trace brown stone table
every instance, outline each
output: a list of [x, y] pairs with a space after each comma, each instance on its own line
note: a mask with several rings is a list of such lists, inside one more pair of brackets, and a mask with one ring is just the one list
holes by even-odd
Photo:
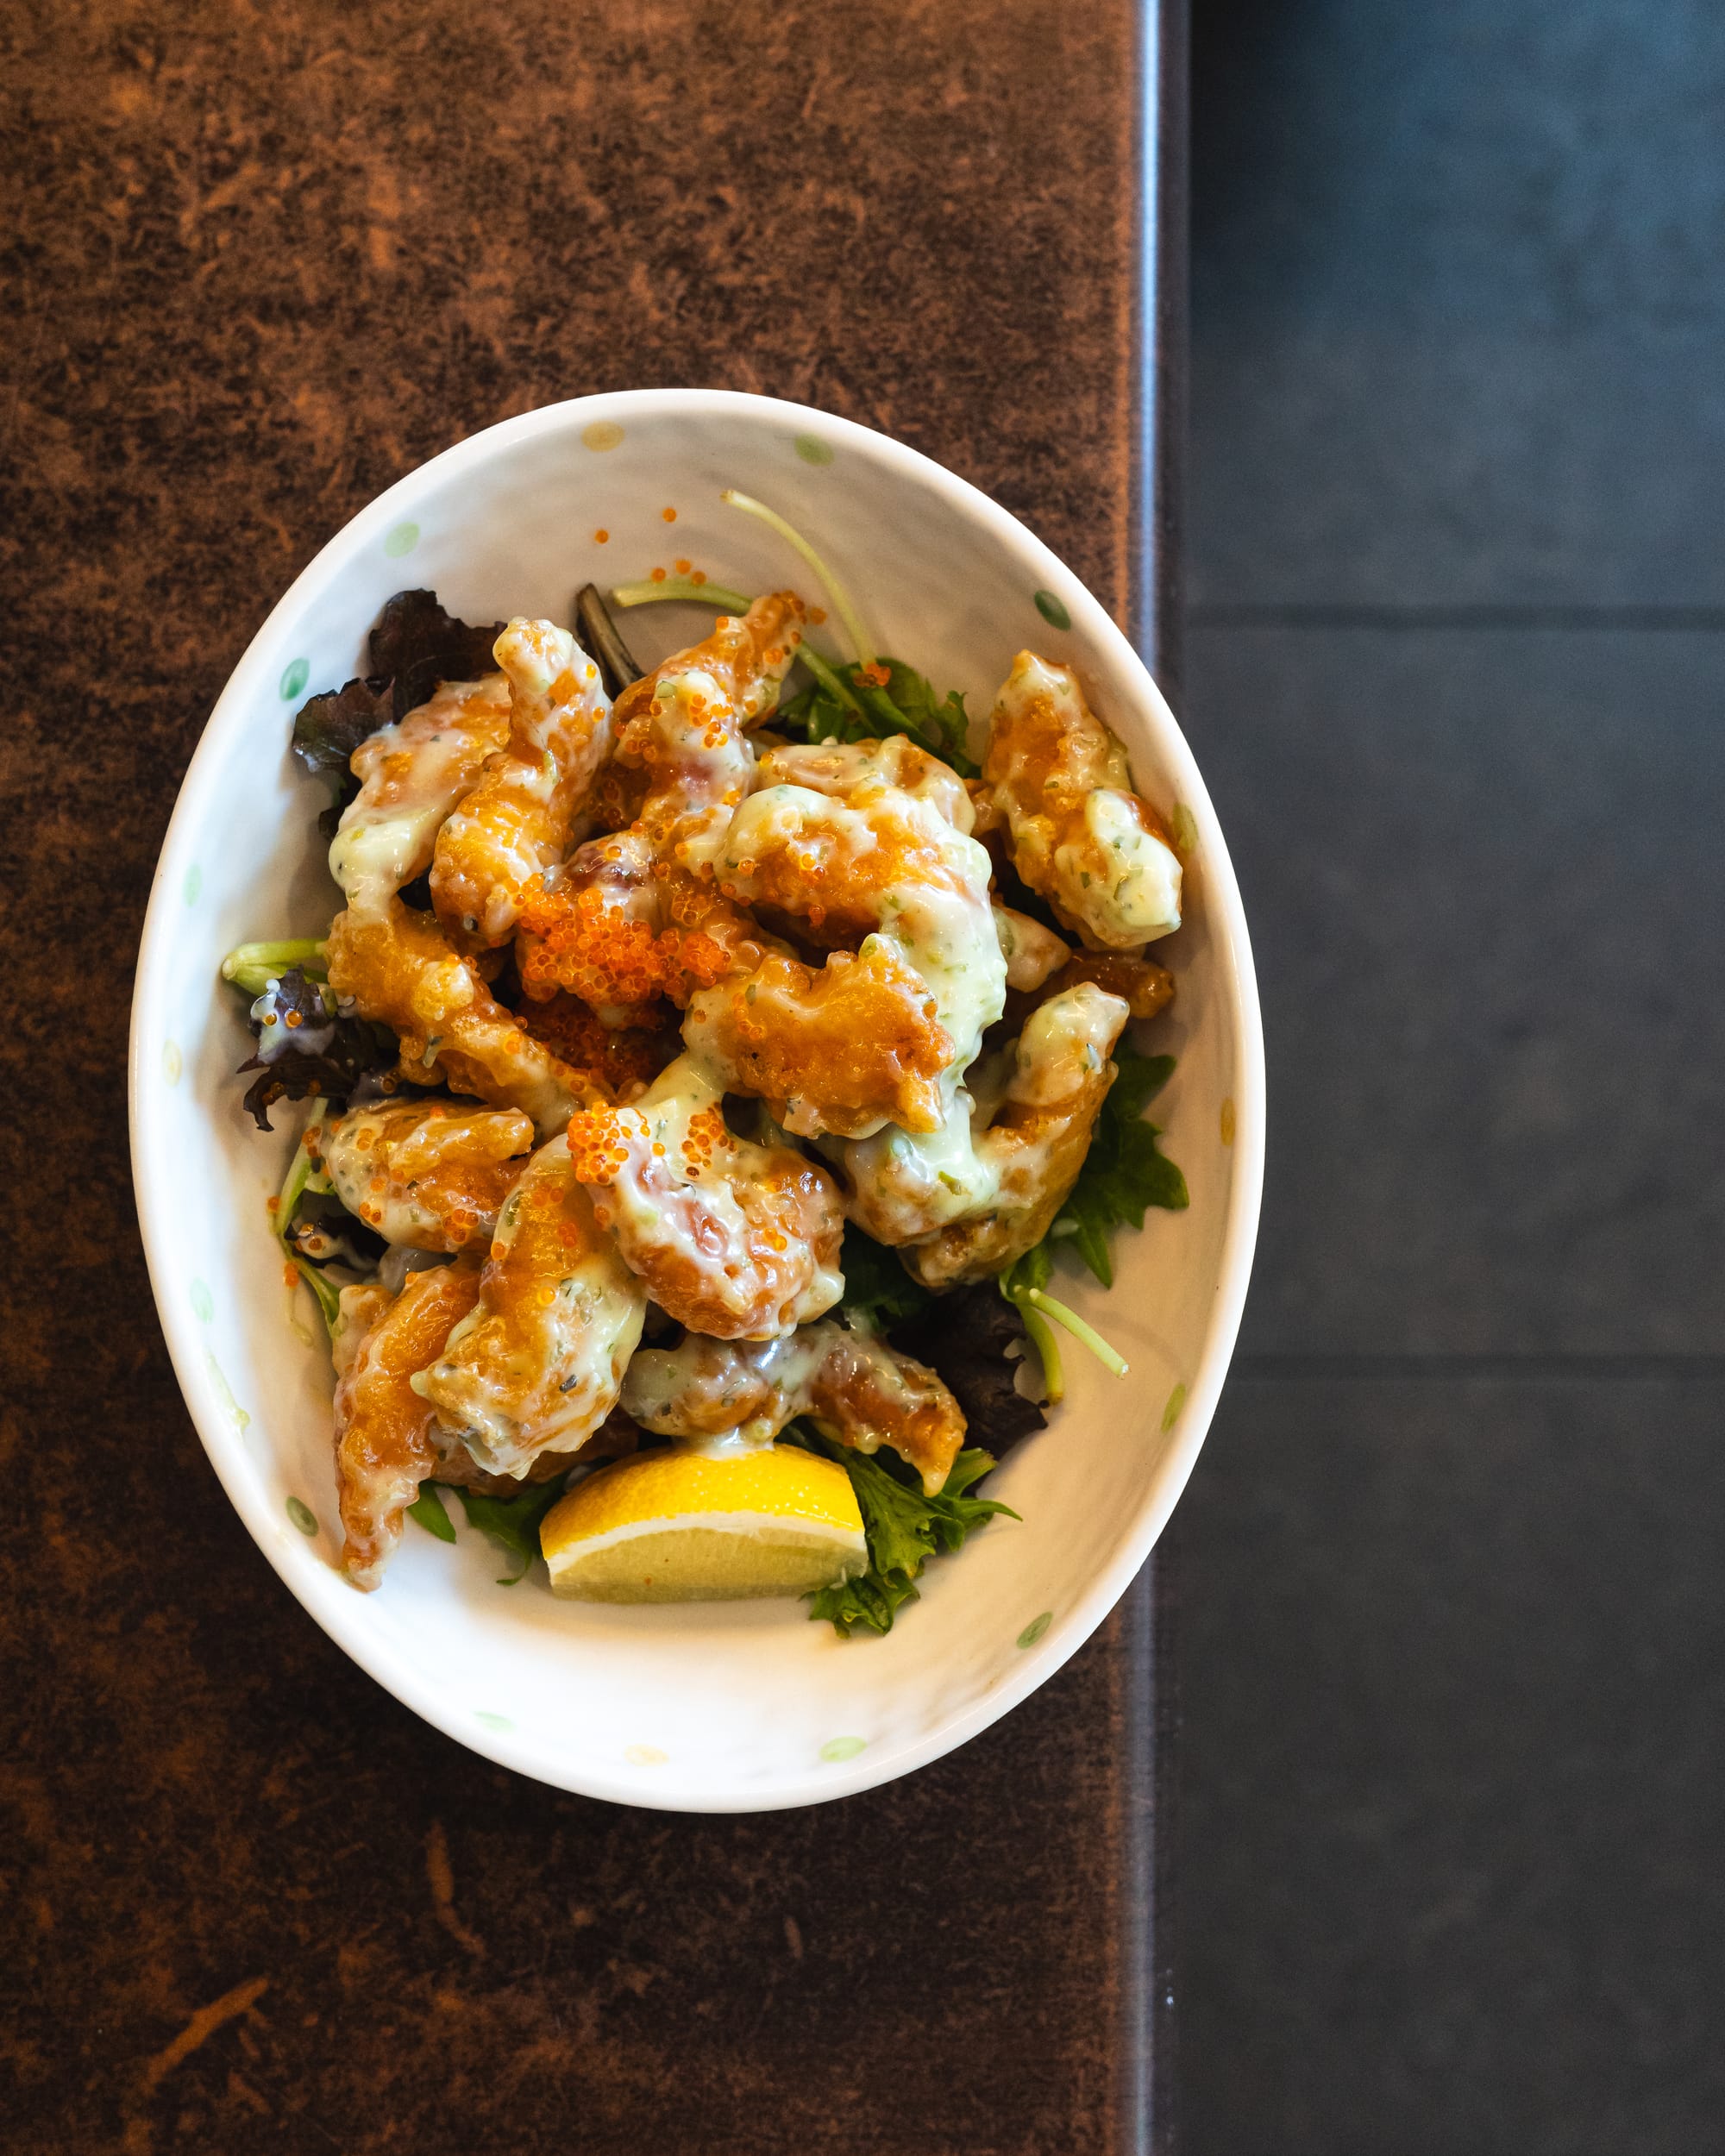
[[131, 966], [152, 865], [180, 776], [216, 693], [265, 612], [309, 556], [365, 500], [429, 454], [505, 415], [588, 389], [698, 382], [789, 395], [893, 431], [973, 479], [1032, 524], [1150, 642], [1170, 619], [1181, 220], [1178, 16], [1145, 26], [1125, 0], [802, 0], [796, 5], [297, 0], [15, 0], [0, 12], [5, 215], [3, 607], [6, 985], [0, 1045], [9, 1226], [0, 1431], [4, 1522], [0, 2145], [23, 2152], [698, 2152], [715, 2156], [1124, 2151], [1169, 2146], [1167, 1557], [1094, 1642], [1028, 1704], [959, 1753], [891, 1788], [813, 1811], [706, 1821], [611, 1808], [510, 1777], [422, 1725], [343, 1658], [285, 1593], [228, 1507], [184, 1413], [158, 1332], [133, 1224], [122, 1069]]

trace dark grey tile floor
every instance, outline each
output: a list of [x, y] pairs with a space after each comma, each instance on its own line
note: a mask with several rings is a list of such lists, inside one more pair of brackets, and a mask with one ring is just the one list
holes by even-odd
[[1719, 1845], [1725, 1762], [1725, 1596], [1719, 1589], [1719, 1522], [1725, 1514], [1725, 1383], [1716, 1379], [1470, 1378], [1237, 1382], [1208, 1448], [1195, 1534], [1209, 1590], [1189, 1598], [1185, 2110], [1191, 2156], [1291, 2150], [1334, 2156], [1531, 2156], [1531, 2152], [1715, 2150], [1725, 2120], [1725, 1871]]
[[1725, 10], [1698, 0], [1461, 0], [1438, 10], [1361, 0], [1195, 0], [1194, 498], [1185, 709], [1245, 885], [1264, 997], [1273, 1113], [1264, 1235], [1239, 1363], [1186, 1503], [1183, 2133], [1189, 2156], [1346, 2156], [1354, 2151], [1693, 2156], [1725, 2137]]

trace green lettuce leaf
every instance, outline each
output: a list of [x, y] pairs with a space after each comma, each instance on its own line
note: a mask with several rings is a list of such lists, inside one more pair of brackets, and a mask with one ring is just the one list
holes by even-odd
[[967, 753], [968, 720], [963, 697], [955, 691], [938, 699], [928, 680], [903, 661], [884, 657], [878, 662], [888, 676], [884, 685], [858, 666], [835, 666], [804, 648], [802, 656], [817, 676], [813, 683], [781, 706], [772, 723], [779, 730], [806, 741], [856, 741], [904, 734], [968, 777], [976, 776], [978, 767]]
[[406, 1515], [440, 1541], [454, 1545], [457, 1533], [448, 1517], [437, 1484], [431, 1480], [421, 1484], [419, 1494], [415, 1502], [406, 1507]]
[[864, 1523], [869, 1562], [862, 1575], [811, 1595], [811, 1618], [829, 1620], [845, 1638], [859, 1625], [881, 1635], [890, 1631], [898, 1609], [919, 1595], [914, 1583], [929, 1557], [957, 1552], [969, 1535], [995, 1514], [1019, 1517], [1003, 1503], [967, 1494], [996, 1464], [991, 1454], [975, 1447], [960, 1452], [939, 1495], [927, 1496], [913, 1470], [888, 1454], [865, 1455], [829, 1440], [802, 1422], [786, 1433], [794, 1442], [843, 1465], [851, 1480]]
[[[1122, 1224], [1141, 1229], [1147, 1207], [1183, 1210], [1190, 1201], [1182, 1171], [1158, 1149], [1159, 1126], [1143, 1119], [1143, 1110], [1167, 1082], [1176, 1065], [1170, 1056], [1144, 1056], [1124, 1043], [1113, 1051], [1119, 1074], [1102, 1106], [1084, 1166], [1049, 1231], [1049, 1241], [1071, 1239], [1088, 1268], [1106, 1288], [1113, 1284], [1109, 1237]], [[1018, 1274], [1027, 1260], [1018, 1260], [1013, 1285], [1042, 1287], [1048, 1277], [1044, 1254], [1041, 1277], [1033, 1281]]]
[[840, 1262], [845, 1285], [839, 1311], [856, 1330], [870, 1332], [885, 1331], [921, 1314], [932, 1306], [934, 1297], [908, 1274], [894, 1251], [875, 1242], [854, 1225], [846, 1225]]
[[544, 1482], [525, 1486], [517, 1495], [507, 1497], [491, 1496], [458, 1488], [456, 1491], [469, 1525], [487, 1535], [506, 1557], [518, 1560], [517, 1570], [497, 1583], [510, 1587], [523, 1579], [541, 1553], [539, 1523], [564, 1492], [564, 1477], [558, 1476]]

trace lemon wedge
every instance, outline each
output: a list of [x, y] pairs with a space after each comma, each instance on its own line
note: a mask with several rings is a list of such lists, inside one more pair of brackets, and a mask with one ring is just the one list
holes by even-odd
[[868, 1564], [864, 1528], [850, 1478], [841, 1466], [794, 1448], [776, 1446], [732, 1457], [710, 1457], [674, 1450], [649, 1451], [599, 1470], [557, 1503], [541, 1522], [541, 1542], [554, 1591], [566, 1596], [613, 1602], [680, 1601], [803, 1595], [862, 1573]]

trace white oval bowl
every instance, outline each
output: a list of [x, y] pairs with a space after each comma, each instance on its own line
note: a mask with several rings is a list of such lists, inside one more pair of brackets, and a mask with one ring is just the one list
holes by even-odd
[[[985, 1728], [1057, 1671], [1103, 1620], [1146, 1558], [1185, 1484], [1212, 1415], [1239, 1327], [1258, 1219], [1264, 1144], [1263, 1048], [1255, 983], [1237, 882], [1202, 779], [1170, 711], [1119, 628], [1061, 561], [1003, 509], [921, 454], [850, 422], [775, 399], [695, 390], [635, 392], [569, 401], [500, 423], [438, 456], [364, 509], [310, 563], [258, 632], [216, 705], [185, 780], [156, 872], [138, 966], [130, 1043], [130, 1112], [137, 1201], [153, 1285], [179, 1383], [216, 1470], [250, 1533], [308, 1612], [379, 1683], [450, 1737], [510, 1768], [592, 1797], [692, 1812], [761, 1810], [842, 1797], [920, 1767]], [[717, 583], [750, 592], [812, 580], [775, 536], [719, 501], [728, 486], [768, 501], [813, 539], [856, 597], [877, 641], [983, 712], [1020, 647], [1077, 665], [1150, 799], [1190, 814], [1187, 925], [1164, 947], [1179, 992], [1146, 1043], [1180, 1059], [1153, 1112], [1190, 1187], [1191, 1208], [1120, 1232], [1112, 1293], [1071, 1272], [1061, 1290], [1131, 1358], [1131, 1376], [1115, 1381], [1073, 1346], [1067, 1400], [1047, 1431], [1013, 1451], [988, 1487], [1024, 1516], [992, 1522], [956, 1559], [935, 1560], [890, 1637], [842, 1639], [788, 1601], [618, 1609], [556, 1601], [537, 1577], [505, 1590], [493, 1546], [463, 1525], [453, 1549], [411, 1526], [380, 1592], [360, 1595], [338, 1573], [328, 1353], [295, 1332], [264, 1205], [284, 1173], [297, 1112], [265, 1138], [242, 1110], [235, 1069], [250, 1050], [241, 999], [216, 978], [221, 956], [242, 940], [323, 932], [338, 902], [313, 820], [328, 797], [288, 756], [289, 720], [303, 697], [361, 672], [366, 633], [392, 591], [423, 585], [470, 620], [542, 614], [566, 622], [580, 582], [619, 583], [686, 557]], [[629, 614], [626, 634], [645, 661], [703, 632], [690, 611], [666, 607]]]

